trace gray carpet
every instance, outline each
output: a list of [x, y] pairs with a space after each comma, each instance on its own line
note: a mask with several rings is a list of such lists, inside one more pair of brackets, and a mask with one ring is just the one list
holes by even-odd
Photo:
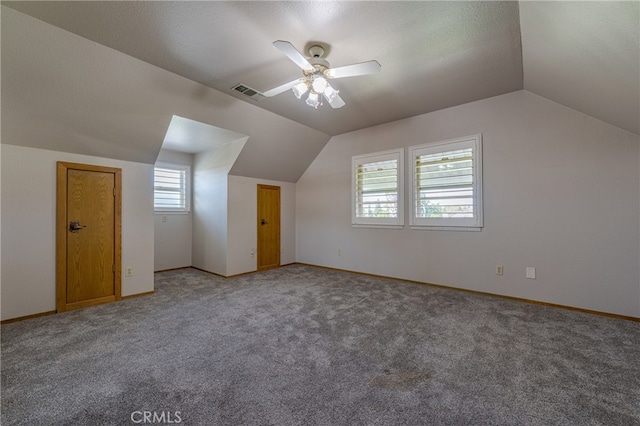
[[292, 264], [276, 270], [225, 279], [191, 269], [156, 274], [156, 294], [72, 312], [2, 325], [2, 425], [122, 425], [151, 423], [205, 425], [640, 425], [640, 323], [391, 280]]

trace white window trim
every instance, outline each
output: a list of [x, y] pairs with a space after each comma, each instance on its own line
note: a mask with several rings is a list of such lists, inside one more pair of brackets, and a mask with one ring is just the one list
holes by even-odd
[[[154, 166], [154, 213], [161, 214], [189, 214], [191, 211], [191, 182], [192, 178], [191, 173], [191, 167], [185, 164], [165, 162], [156, 162]], [[155, 168], [164, 168], [176, 170], [182, 170], [186, 171], [185, 194], [185, 200], [186, 208], [155, 208]]]
[[[352, 159], [352, 171], [351, 175], [352, 185], [351, 201], [352, 215], [352, 227], [401, 229], [404, 225], [404, 182], [405, 178], [404, 169], [404, 148], [353, 156]], [[357, 192], [358, 194], [356, 176], [358, 165], [394, 159], [398, 161], [398, 182], [397, 205], [397, 217], [393, 218], [365, 218], [356, 216]]]
[[[411, 190], [410, 229], [433, 230], [468, 231], [481, 231], [483, 226], [482, 161], [482, 135], [478, 134], [465, 137], [430, 143], [409, 147], [408, 152], [409, 161], [411, 165], [410, 192]], [[473, 171], [474, 193], [473, 199], [474, 207], [474, 218], [419, 218], [416, 214], [416, 181], [415, 158], [419, 155], [430, 153], [455, 150], [471, 147], [473, 151], [473, 158], [474, 164]]]

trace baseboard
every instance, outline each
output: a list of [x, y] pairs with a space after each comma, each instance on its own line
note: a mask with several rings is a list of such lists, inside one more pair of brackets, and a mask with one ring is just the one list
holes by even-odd
[[250, 271], [236, 274], [228, 275], [224, 275], [203, 269], [195, 267], [192, 266], [191, 268], [219, 277], [224, 278], [233, 278], [241, 276], [246, 275], [252, 274], [258, 272], [257, 270]]
[[[32, 319], [44, 316], [52, 315], [57, 313], [57, 311], [48, 311], [40, 313], [24, 316], [8, 319], [0, 321], [0, 325], [26, 320]], [[155, 291], [151, 291], [147, 292], [141, 293], [125, 296], [122, 296], [120, 300], [124, 300], [134, 298], [151, 295], [155, 293]], [[117, 300], [111, 303], [116, 303], [119, 301]]]
[[190, 267], [190, 268], [213, 275], [223, 278], [227, 278], [226, 276], [210, 271], [200, 268], [193, 266]]
[[253, 274], [260, 271], [255, 270], [254, 271], [250, 271], [236, 274], [228, 275], [229, 276], [224, 276], [224, 278], [233, 278], [246, 275]]
[[26, 320], [51, 315], [57, 313], [57, 311], [53, 310], [55, 311], [48, 311], [40, 313], [9, 319], [4, 320], [0, 321], [0, 325]]
[[[251, 274], [258, 272], [263, 272], [257, 270], [249, 271], [241, 273], [229, 275], [225, 276], [218, 273], [213, 272], [203, 269], [196, 267], [192, 266], [188, 268], [190, 268], [214, 275], [224, 278], [232, 278], [241, 276]], [[298, 262], [290, 262], [292, 263], [282, 264], [279, 267], [296, 264]], [[272, 269], [278, 269], [276, 268], [269, 268]], [[270, 270], [268, 269], [267, 269], [263, 271]], [[184, 268], [180, 268], [178, 269], [182, 269]], [[162, 271], [157, 271], [160, 272]]]
[[640, 317], [629, 316], [581, 308], [552, 303], [492, 293], [454, 287], [405, 279], [390, 276], [386, 276], [355, 271], [305, 263], [301, 262], [296, 262], [297, 264], [325, 269], [351, 273], [379, 278], [392, 279], [422, 285], [464, 292], [481, 295], [501, 298], [520, 302], [579, 312], [608, 317], [636, 322], [640, 322]]
[[173, 271], [185, 269], [194, 268], [191, 266], [182, 266], [184, 267], [180, 267], [164, 269], [154, 271], [154, 273], [158, 273], [163, 272]]
[[121, 297], [121, 300], [123, 300], [140, 297], [156, 294], [154, 290], [150, 291], [141, 293], [124, 296]]

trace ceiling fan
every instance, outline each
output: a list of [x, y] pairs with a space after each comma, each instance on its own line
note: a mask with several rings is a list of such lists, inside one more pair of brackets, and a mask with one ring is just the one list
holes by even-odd
[[323, 58], [325, 51], [320, 45], [314, 45], [309, 50], [309, 59], [302, 55], [290, 42], [278, 40], [272, 44], [302, 69], [304, 76], [262, 93], [266, 97], [271, 97], [292, 89], [296, 97], [300, 100], [305, 93], [309, 92], [305, 102], [310, 106], [316, 109], [323, 104], [323, 98], [334, 108], [341, 108], [346, 104], [339, 95], [339, 90], [334, 89], [327, 80], [373, 74], [380, 71], [381, 65], [374, 60], [335, 68], [331, 68], [329, 62]]

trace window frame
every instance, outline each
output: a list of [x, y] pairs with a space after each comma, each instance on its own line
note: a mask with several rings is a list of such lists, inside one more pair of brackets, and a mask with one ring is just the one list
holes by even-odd
[[[404, 196], [404, 182], [405, 178], [404, 165], [404, 148], [395, 149], [352, 156], [351, 189], [351, 203], [352, 227], [359, 227], [388, 228], [397, 229], [403, 227], [405, 215], [404, 210], [405, 199]], [[357, 216], [358, 193], [357, 173], [358, 167], [366, 164], [380, 162], [389, 160], [396, 160], [398, 165], [397, 172], [397, 217], [388, 218], [370, 217], [361, 217]]]
[[[159, 161], [154, 164], [154, 213], [165, 214], [189, 214], [191, 211], [191, 182], [192, 178], [191, 173], [191, 165]], [[157, 208], [155, 202], [156, 191], [155, 174], [157, 168], [180, 171], [185, 171], [185, 185], [184, 189], [185, 203], [185, 207], [173, 208], [167, 207]]]
[[[408, 152], [409, 161], [412, 165], [411, 169], [410, 186], [411, 195], [410, 200], [410, 229], [441, 230], [466, 231], [481, 231], [484, 225], [483, 220], [482, 149], [482, 135], [478, 134], [459, 138], [422, 144], [409, 147]], [[416, 158], [421, 155], [452, 151], [472, 148], [472, 156], [473, 166], [472, 170], [473, 206], [473, 218], [425, 218], [417, 216], [417, 175]]]

